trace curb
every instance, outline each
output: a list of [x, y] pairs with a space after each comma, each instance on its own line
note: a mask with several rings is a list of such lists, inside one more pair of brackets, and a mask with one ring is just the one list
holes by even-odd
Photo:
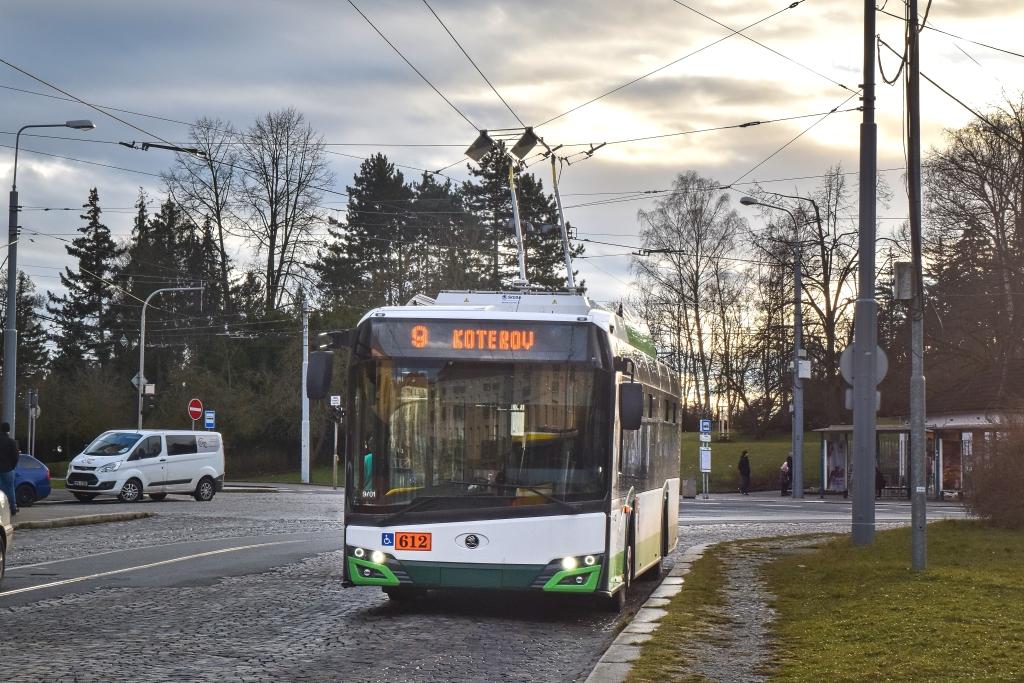
[[585, 683], [621, 683], [627, 678], [635, 661], [639, 658], [642, 644], [650, 639], [659, 626], [659, 620], [668, 613], [664, 608], [668, 605], [670, 599], [681, 591], [685, 576], [689, 571], [692, 564], [702, 557], [705, 550], [713, 544], [705, 544], [691, 547], [686, 550], [644, 604], [606, 650], [585, 681]]
[[272, 487], [240, 487], [226, 486], [218, 493], [279, 493], [280, 489]]
[[127, 521], [155, 516], [153, 512], [127, 512], [123, 513], [110, 513], [59, 518], [51, 520], [41, 520], [18, 522], [13, 525], [15, 530], [41, 529], [57, 528], [105, 523], [112, 522]]

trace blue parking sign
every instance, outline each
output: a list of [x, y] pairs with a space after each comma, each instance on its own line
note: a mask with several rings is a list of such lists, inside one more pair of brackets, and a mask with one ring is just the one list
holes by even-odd
[[712, 421], [709, 419], [701, 419], [699, 422], [699, 429], [700, 433], [710, 434], [712, 430]]
[[204, 410], [204, 429], [215, 429], [215, 410]]
[[382, 532], [381, 541], [382, 546], [389, 547], [394, 547], [394, 533]]

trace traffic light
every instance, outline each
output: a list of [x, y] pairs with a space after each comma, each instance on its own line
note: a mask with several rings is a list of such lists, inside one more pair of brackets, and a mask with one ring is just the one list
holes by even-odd
[[155, 395], [143, 395], [143, 410], [144, 414], [150, 414], [155, 410], [156, 406]]

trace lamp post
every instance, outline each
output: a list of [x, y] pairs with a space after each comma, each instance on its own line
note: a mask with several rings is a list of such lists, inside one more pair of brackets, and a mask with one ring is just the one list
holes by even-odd
[[3, 397], [2, 419], [11, 425], [11, 434], [14, 434], [16, 412], [17, 334], [16, 314], [17, 310], [17, 254], [19, 201], [16, 181], [17, 177], [17, 165], [21, 132], [31, 128], [65, 127], [80, 130], [91, 130], [96, 127], [90, 120], [69, 120], [64, 123], [50, 124], [30, 124], [21, 127], [16, 134], [14, 164], [12, 174], [12, 186], [9, 198], [9, 224], [7, 270], [7, 313], [4, 334]]
[[140, 324], [139, 358], [138, 385], [138, 429], [141, 430], [143, 426], [143, 402], [144, 390], [146, 382], [144, 375], [145, 341], [145, 321], [146, 309], [152, 298], [161, 293], [172, 291], [203, 291], [204, 287], [200, 286], [198, 287], [182, 287], [164, 288], [158, 289], [149, 294], [143, 304], [141, 315]]
[[790, 474], [792, 483], [791, 494], [794, 499], [803, 498], [803, 386], [800, 374], [800, 355], [802, 344], [802, 293], [801, 266], [802, 248], [799, 243], [798, 224], [795, 214], [787, 208], [758, 201], [754, 197], [745, 196], [740, 198], [740, 203], [746, 206], [760, 206], [788, 213], [793, 224], [795, 242], [794, 263], [794, 340], [792, 361], [793, 367], [792, 385], [793, 403], [792, 436], [792, 447], [793, 466]]

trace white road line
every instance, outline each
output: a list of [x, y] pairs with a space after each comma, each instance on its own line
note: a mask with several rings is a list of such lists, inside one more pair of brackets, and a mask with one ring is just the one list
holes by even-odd
[[183, 561], [233, 552], [269, 546], [303, 542], [299, 540], [288, 540], [228, 548], [204, 552], [161, 561], [73, 578], [23, 588], [0, 592], [1, 597], [66, 585], [103, 577], [162, 566]]

